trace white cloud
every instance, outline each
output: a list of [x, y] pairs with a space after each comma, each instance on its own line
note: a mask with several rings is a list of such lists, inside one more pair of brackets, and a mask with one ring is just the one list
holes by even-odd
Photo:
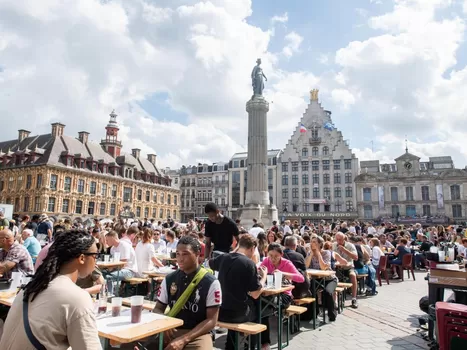
[[336, 105], [340, 105], [343, 109], [347, 109], [350, 106], [354, 104], [356, 100], [353, 94], [349, 91], [345, 89], [339, 88], [341, 89], [333, 89], [331, 93], [331, 96], [334, 101]]
[[286, 11], [284, 14], [280, 15], [276, 15], [271, 18], [271, 22], [272, 24], [279, 23], [287, 23], [288, 21], [288, 14]]
[[467, 0], [464, 0], [463, 7], [463, 11], [466, 15], [467, 13]]
[[317, 59], [321, 64], [325, 64], [325, 65], [329, 63], [329, 55], [327, 54], [320, 54]]
[[297, 33], [293, 31], [289, 33], [285, 36], [285, 38], [286, 44], [283, 49], [282, 52], [285, 57], [289, 58], [295, 54], [295, 53], [299, 52], [301, 43], [303, 42], [303, 37], [301, 36]]

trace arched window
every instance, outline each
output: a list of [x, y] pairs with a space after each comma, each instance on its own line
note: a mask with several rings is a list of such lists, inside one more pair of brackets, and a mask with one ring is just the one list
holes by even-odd
[[307, 157], [308, 155], [308, 148], [304, 147], [302, 150], [302, 157]]
[[318, 147], [313, 147], [312, 150], [312, 156], [318, 156]]
[[328, 156], [329, 154], [329, 147], [325, 146], [323, 148], [323, 156]]

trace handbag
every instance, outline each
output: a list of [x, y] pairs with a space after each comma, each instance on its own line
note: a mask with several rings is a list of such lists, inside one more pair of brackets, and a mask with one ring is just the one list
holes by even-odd
[[38, 350], [47, 350], [39, 341], [34, 335], [32, 332], [29, 322], [28, 315], [28, 301], [23, 301], [23, 323], [26, 334], [29, 340], [34, 347]]

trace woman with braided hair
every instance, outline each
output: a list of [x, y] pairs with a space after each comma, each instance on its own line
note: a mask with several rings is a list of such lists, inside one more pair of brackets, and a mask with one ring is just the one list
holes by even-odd
[[71, 230], [62, 233], [57, 236], [46, 257], [27, 286], [16, 297], [5, 322], [3, 335], [0, 344], [0, 349], [4, 350], [65, 349], [69, 347], [76, 349], [101, 350], [92, 301], [88, 293], [76, 285], [76, 279], [88, 276], [94, 269], [98, 252], [94, 238], [84, 231], [76, 230]]

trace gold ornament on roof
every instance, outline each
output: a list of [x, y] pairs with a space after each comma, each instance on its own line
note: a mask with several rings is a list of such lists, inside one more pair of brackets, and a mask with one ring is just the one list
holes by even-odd
[[318, 101], [318, 95], [319, 89], [312, 89], [310, 92], [310, 100], [313, 101]]

